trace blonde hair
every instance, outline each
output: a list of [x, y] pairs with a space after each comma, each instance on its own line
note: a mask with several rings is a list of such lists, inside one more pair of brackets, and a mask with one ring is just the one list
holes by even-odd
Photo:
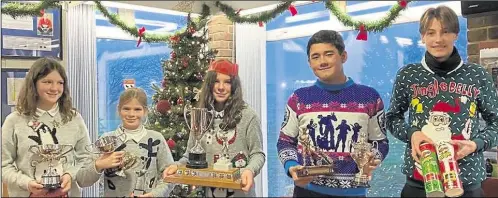
[[62, 123], [66, 123], [72, 120], [72, 118], [76, 116], [76, 110], [72, 105], [72, 101], [70, 95], [67, 77], [65, 70], [62, 66], [57, 60], [50, 58], [40, 58], [35, 61], [29, 70], [26, 76], [17, 101], [16, 110], [21, 114], [30, 117], [35, 117], [39, 98], [36, 86], [36, 83], [41, 79], [45, 77], [49, 74], [54, 71], [58, 72], [61, 77], [63, 81], [63, 92], [57, 102], [59, 106], [59, 112], [61, 113], [61, 117]]
[[420, 21], [419, 33], [423, 35], [430, 27], [434, 19], [436, 19], [442, 23], [440, 24], [450, 32], [453, 33], [458, 34], [460, 29], [459, 26], [458, 16], [456, 14], [452, 9], [446, 6], [439, 6], [435, 8], [430, 8], [424, 12], [425, 13], [421, 16]]
[[147, 96], [144, 90], [140, 88], [128, 88], [123, 92], [121, 93], [118, 104], [118, 109], [119, 111], [122, 107], [124, 105], [134, 99], [136, 99], [144, 108], [144, 110], [147, 110]]

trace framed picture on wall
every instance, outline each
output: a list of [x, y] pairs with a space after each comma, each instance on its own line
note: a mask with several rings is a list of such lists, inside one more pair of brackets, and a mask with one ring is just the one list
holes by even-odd
[[[11, 16], [2, 13], [1, 50], [1, 56], [3, 57], [28, 59], [31, 58], [50, 57], [62, 59], [62, 10], [60, 7], [45, 10], [41, 16], [29, 16], [12, 18]], [[2, 7], [6, 5], [6, 3], [2, 3]]]

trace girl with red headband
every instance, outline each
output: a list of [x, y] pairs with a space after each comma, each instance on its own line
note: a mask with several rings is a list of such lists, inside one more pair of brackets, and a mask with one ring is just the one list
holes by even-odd
[[[255, 196], [253, 181], [255, 176], [259, 173], [265, 162], [265, 155], [262, 148], [262, 133], [259, 119], [256, 114], [243, 99], [240, 79], [238, 75], [238, 65], [226, 60], [219, 60], [211, 63], [204, 80], [200, 95], [199, 108], [206, 108], [210, 110], [214, 107], [215, 112], [215, 118], [212, 125], [212, 129], [204, 136], [202, 141], [207, 153], [206, 157], [209, 165], [213, 165], [217, 159], [228, 159], [232, 164], [232, 168], [241, 168], [242, 191], [238, 190], [211, 188], [207, 190], [207, 197], [240, 197]], [[175, 173], [177, 169], [177, 165], [172, 165], [165, 170], [163, 176], [166, 177]], [[187, 151], [179, 162], [181, 164], [186, 164], [188, 160], [188, 151], [191, 149], [187, 147]], [[193, 138], [189, 138], [188, 147], [193, 147]]]

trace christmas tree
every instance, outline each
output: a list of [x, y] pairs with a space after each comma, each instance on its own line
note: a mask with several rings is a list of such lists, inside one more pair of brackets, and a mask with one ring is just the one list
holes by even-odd
[[184, 118], [184, 107], [189, 105], [196, 106], [197, 97], [203, 81], [203, 78], [209, 66], [210, 62], [214, 60], [216, 51], [209, 49], [207, 35], [207, 18], [210, 10], [204, 9], [201, 15], [195, 22], [188, 14], [187, 19], [187, 26], [185, 30], [170, 37], [168, 44], [172, 50], [169, 59], [162, 61], [163, 72], [164, 76], [161, 86], [151, 85], [156, 92], [152, 97], [153, 102], [149, 117], [149, 124], [148, 128], [162, 133], [166, 140], [175, 161], [180, 159], [186, 150], [189, 133], [188, 127]]

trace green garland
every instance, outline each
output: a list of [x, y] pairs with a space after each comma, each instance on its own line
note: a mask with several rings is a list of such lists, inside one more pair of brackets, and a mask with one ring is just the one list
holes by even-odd
[[[379, 20], [371, 22], [353, 20], [351, 16], [350, 16], [345, 13], [337, 6], [335, 1], [329, 1], [331, 0], [325, 2], [325, 6], [334, 14], [341, 23], [348, 27], [354, 27], [355, 29], [359, 29], [360, 25], [364, 25], [365, 30], [373, 32], [379, 32], [388, 27], [392, 24], [399, 15], [401, 11], [408, 7], [403, 7], [399, 5], [399, 3], [392, 6], [387, 15]], [[407, 1], [408, 4], [411, 1]]]
[[[129, 25], [127, 24], [119, 18], [118, 14], [111, 13], [98, 1], [94, 1], [98, 10], [108, 19], [110, 23], [117, 26], [126, 32], [135, 37], [140, 37], [138, 30], [135, 26]], [[186, 30], [186, 28], [182, 28], [174, 33], [165, 34], [161, 34], [147, 33], [147, 31], [143, 34], [142, 39], [147, 42], [169, 42], [170, 37], [180, 34]], [[201, 17], [200, 20], [202, 23], [209, 15], [210, 11], [207, 5], [203, 4]]]
[[216, 1], [215, 4], [232, 22], [239, 23], [250, 23], [267, 22], [274, 18], [280, 14], [288, 9], [288, 7], [295, 1], [287, 1], [280, 3], [277, 7], [272, 10], [263, 12], [258, 15], [253, 15], [245, 17], [239, 15], [236, 10], [235, 10], [230, 6], [226, 4], [221, 3], [220, 1]]
[[[357, 30], [362, 24], [366, 31], [379, 32], [390, 26], [399, 15], [401, 11], [405, 10], [407, 8], [396, 4], [388, 11], [387, 15], [379, 20], [371, 22], [353, 20], [351, 16], [341, 10], [333, 0], [327, 0], [325, 3], [326, 8], [330, 10], [337, 18], [341, 23], [348, 27], [352, 27]], [[274, 18], [289, 8], [294, 1], [283, 1], [274, 9], [260, 13], [256, 15], [244, 16], [240, 16], [236, 10], [230, 6], [219, 1], [216, 1], [215, 4], [227, 17], [230, 21], [237, 23], [250, 23], [267, 22]], [[21, 16], [39, 16], [41, 10], [60, 6], [58, 1], [54, 0], [44, 0], [36, 4], [24, 3], [10, 2], [1, 8], [2, 14], [6, 14], [11, 16], [14, 18]], [[127, 24], [119, 18], [118, 14], [111, 13], [98, 1], [94, 1], [98, 10], [107, 18], [108, 18], [110, 23], [115, 25], [136, 38], [140, 37], [138, 30], [135, 26], [129, 25]], [[182, 28], [174, 33], [160, 34], [149, 33], [146, 31], [141, 38], [146, 42], [168, 42], [170, 37], [181, 34], [183, 32], [185, 32], [186, 28]], [[210, 10], [208, 6], [203, 3], [201, 16], [199, 22], [205, 23], [207, 22], [207, 18], [210, 14]]]
[[5, 5], [1, 9], [2, 14], [6, 14], [9, 15], [14, 18], [25, 16], [39, 16], [42, 10], [49, 8], [55, 8], [60, 6], [58, 1], [54, 0], [43, 0], [42, 2], [36, 3], [28, 3], [10, 2]]

